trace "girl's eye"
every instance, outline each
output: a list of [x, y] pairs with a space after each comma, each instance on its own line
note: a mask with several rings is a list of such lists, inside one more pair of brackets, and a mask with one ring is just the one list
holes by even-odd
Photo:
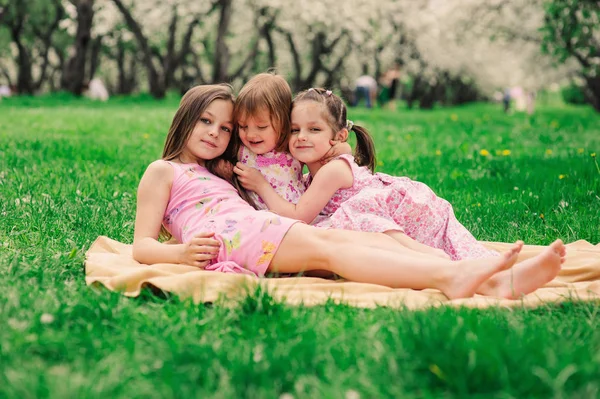
[[247, 129], [247, 125], [239, 125], [239, 129], [243, 130]]
[[291, 130], [291, 134], [297, 134], [299, 133], [299, 129], [296, 129], [292, 128]]
[[311, 131], [319, 132], [321, 129], [319, 128], [313, 127], [315, 128], [311, 128]]
[[231, 129], [229, 127], [225, 126], [224, 127], [223, 125], [222, 130], [228, 133], [231, 133]]
[[267, 126], [258, 126], [259, 131], [260, 130], [264, 130], [268, 128], [268, 124]]
[[210, 124], [210, 120], [206, 118], [201, 118], [200, 121], [205, 124]]

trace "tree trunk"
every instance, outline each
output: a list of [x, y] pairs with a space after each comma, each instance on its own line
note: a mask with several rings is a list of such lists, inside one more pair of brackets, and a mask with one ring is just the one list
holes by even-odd
[[149, 89], [151, 95], [158, 99], [164, 98], [166, 93], [166, 89], [162, 80], [153, 62], [153, 55], [147, 39], [144, 35], [140, 26], [123, 3], [122, 0], [112, 0], [123, 16], [129, 29], [134, 35], [138, 44], [142, 57], [142, 59], [147, 70]]
[[92, 40], [90, 51], [90, 65], [88, 75], [88, 80], [93, 79], [100, 63], [100, 54], [102, 47], [102, 41], [103, 37], [99, 36]]
[[42, 65], [40, 67], [40, 72], [39, 79], [34, 84], [34, 90], [39, 90], [46, 80], [47, 70], [50, 64], [49, 55], [49, 51], [52, 46], [52, 36], [59, 27], [60, 22], [63, 18], [65, 11], [60, 0], [53, 0], [55, 11], [54, 19], [45, 30], [41, 30], [39, 26], [35, 25], [32, 27], [35, 34], [42, 42], [41, 53], [40, 57], [42, 61]]
[[228, 31], [232, 13], [232, 0], [219, 0], [218, 3], [220, 7], [220, 14], [215, 47], [215, 54], [213, 72], [213, 83], [228, 82], [228, 71], [230, 55], [229, 54], [229, 50], [225, 42], [225, 37]]
[[272, 68], [276, 66], [276, 56], [275, 47], [272, 36], [272, 24], [270, 23], [263, 28], [263, 36], [267, 44], [268, 50], [268, 56], [269, 68]]
[[174, 75], [177, 65], [175, 50], [175, 44], [177, 32], [178, 18], [177, 11], [177, 7], [173, 6], [172, 14], [173, 14], [169, 27], [168, 32], [168, 39], [166, 49], [166, 55], [163, 60], [164, 82], [165, 88], [169, 88], [172, 83], [174, 79]]
[[186, 73], [184, 65], [187, 55], [191, 53], [191, 43], [194, 30], [200, 20], [197, 18], [191, 21], [184, 36], [179, 52], [175, 52], [173, 47], [172, 59], [169, 63], [169, 69], [166, 69], [165, 73], [166, 77], [165, 79], [167, 87], [171, 87], [175, 83], [175, 73], [178, 67], [182, 69], [181, 75], [182, 77], [180, 82], [178, 83], [180, 91], [186, 90], [193, 85], [193, 77]]
[[133, 56], [130, 60], [130, 67], [128, 73], [127, 64], [127, 53], [125, 44], [120, 39], [117, 44], [117, 49], [115, 59], [117, 65], [118, 75], [116, 90], [117, 94], [130, 95], [135, 87], [135, 59]]
[[17, 88], [17, 92], [23, 94], [27, 94], [34, 95], [34, 85], [32, 73], [32, 64], [30, 56], [27, 50], [22, 44], [19, 39], [18, 41], [13, 39], [14, 40], [18, 50], [18, 69]]
[[412, 85], [411, 90], [407, 97], [407, 105], [408, 109], [412, 109], [415, 101], [421, 97], [422, 95], [422, 85], [421, 83], [422, 79], [420, 75], [416, 77], [414, 77]]
[[423, 110], [432, 110], [435, 103], [435, 87], [427, 87], [423, 95], [420, 99], [419, 104], [419, 108]]
[[13, 86], [13, 83], [10, 74], [9, 74], [7, 69], [2, 65], [0, 65], [0, 70], [2, 74], [5, 78], [9, 86]]
[[94, 10], [93, 11], [94, 0], [70, 0], [76, 6], [77, 12], [77, 27], [74, 46], [75, 51], [73, 55], [66, 64], [61, 83], [62, 88], [72, 93], [77, 96], [81, 96], [84, 87], [86, 76], [86, 65], [88, 50], [90, 46], [91, 38], [91, 31], [93, 22]]
[[588, 102], [591, 104], [596, 111], [600, 112], [600, 76], [593, 77], [585, 77], [586, 85], [584, 88], [584, 93]]
[[[326, 79], [323, 85], [323, 87], [331, 89], [335, 89], [340, 83], [340, 77], [343, 73], [343, 64], [346, 59], [345, 55], [350, 53], [352, 49], [352, 44], [350, 40], [348, 40], [346, 45], [345, 50], [337, 61], [332, 68], [325, 70], [326, 74]], [[341, 87], [338, 88], [342, 89]]]
[[[275, 16], [270, 16], [268, 20], [262, 27], [259, 34], [261, 36], [264, 38], [267, 44], [268, 52], [268, 60], [269, 68], [275, 67], [276, 62], [276, 58], [275, 47], [272, 35], [272, 32], [275, 27], [274, 23], [275, 19]], [[263, 17], [267, 17], [268, 13], [268, 7], [264, 7], [259, 10], [259, 15]]]
[[295, 93], [301, 90], [302, 83], [302, 65], [299, 53], [295, 44], [292, 33], [284, 30], [280, 30], [281, 33], [284, 34], [290, 48], [290, 52], [292, 53], [292, 56], [294, 68], [294, 77], [292, 81], [292, 89]]
[[22, 41], [22, 37], [24, 22], [26, 14], [24, 2], [18, 2], [16, 8], [14, 18], [9, 18], [6, 23], [10, 28], [11, 37], [17, 48], [17, 93], [26, 94], [34, 94], [34, 84], [32, 74], [32, 61], [29, 53]]

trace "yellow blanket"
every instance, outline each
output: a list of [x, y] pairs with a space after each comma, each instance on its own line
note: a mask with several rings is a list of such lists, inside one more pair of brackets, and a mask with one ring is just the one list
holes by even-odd
[[[558, 277], [547, 285], [519, 300], [509, 300], [483, 296], [449, 301], [441, 292], [431, 289], [420, 291], [408, 289], [397, 289], [371, 284], [303, 277], [275, 278], [258, 278], [247, 275], [230, 274], [200, 270], [194, 267], [174, 264], [143, 265], [132, 259], [132, 246], [101, 236], [92, 244], [86, 255], [86, 281], [88, 285], [103, 285], [111, 290], [120, 292], [128, 296], [138, 296], [142, 287], [149, 286], [184, 297], [192, 297], [195, 302], [213, 302], [223, 295], [229, 298], [239, 297], [258, 284], [263, 284], [274, 298], [290, 304], [318, 305], [330, 299], [359, 307], [391, 306], [414, 309], [443, 304], [476, 307], [499, 306], [538, 306], [545, 303], [573, 300], [600, 300], [600, 244], [594, 246], [586, 241], [580, 240], [567, 245], [567, 259]], [[539, 254], [541, 246], [526, 245], [520, 255], [519, 261]], [[485, 247], [501, 251], [509, 247], [508, 243], [484, 242]]]

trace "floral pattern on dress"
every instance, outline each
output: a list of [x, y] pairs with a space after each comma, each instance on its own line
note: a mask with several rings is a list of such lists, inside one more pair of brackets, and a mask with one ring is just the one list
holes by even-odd
[[428, 186], [405, 177], [396, 177], [381, 173], [373, 173], [365, 167], [358, 166], [351, 155], [342, 155], [335, 159], [342, 159], [350, 165], [354, 178], [353, 187], [338, 190], [333, 196], [313, 224], [319, 227], [344, 229], [371, 232], [401, 231], [420, 243], [443, 250], [454, 260], [479, 258], [497, 255], [497, 252], [486, 249], [456, 218], [450, 203], [436, 195]]
[[[248, 166], [258, 169], [273, 188], [281, 197], [292, 203], [296, 204], [298, 200], [304, 192], [306, 188], [302, 173], [302, 164], [291, 156], [289, 153], [272, 151], [264, 154], [258, 155], [254, 153], [244, 146], [241, 146], [238, 156], [239, 161]], [[249, 194], [256, 204], [258, 209], [267, 210], [268, 208], [262, 199], [255, 192], [249, 192]]]

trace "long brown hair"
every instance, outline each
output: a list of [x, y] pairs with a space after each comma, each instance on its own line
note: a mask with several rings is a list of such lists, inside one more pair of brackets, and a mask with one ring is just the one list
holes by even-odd
[[[222, 100], [234, 102], [233, 92], [231, 86], [226, 84], [218, 84], [216, 85], [202, 85], [196, 86], [187, 91], [181, 100], [178, 108], [173, 118], [165, 143], [162, 156], [163, 160], [172, 160], [177, 158], [181, 155], [190, 136], [193, 130], [200, 119], [202, 114], [214, 100]], [[223, 159], [234, 164], [237, 162], [237, 151], [239, 147], [239, 139], [235, 124], [230, 140], [224, 153], [220, 156], [214, 159], [205, 161], [205, 166], [210, 173], [217, 175], [229, 181], [237, 190], [242, 198], [254, 207], [254, 202], [239, 182], [235, 173], [232, 177], [226, 176], [220, 176], [216, 169], [219, 159]]]
[[292, 92], [290, 87], [286, 80], [281, 76], [272, 71], [269, 72], [257, 74], [248, 81], [241, 89], [235, 101], [233, 115], [236, 124], [241, 119], [251, 117], [264, 110], [268, 112], [270, 116], [272, 125], [279, 135], [275, 151], [282, 152], [288, 152], [288, 142], [291, 130], [290, 127], [290, 115], [292, 103]]
[[327, 112], [323, 115], [327, 121], [334, 134], [345, 128], [355, 133], [357, 142], [354, 156], [357, 164], [361, 166], [366, 166], [374, 173], [376, 162], [376, 158], [374, 142], [366, 129], [357, 125], [348, 126], [347, 115], [347, 109], [341, 98], [330, 91], [322, 88], [312, 88], [298, 93], [293, 101], [293, 105], [303, 101], [313, 101], [324, 105]]
[[[165, 141], [162, 157], [165, 160], [172, 160], [177, 158], [181, 155], [192, 132], [199, 121], [203, 113], [214, 100], [221, 100], [234, 102], [231, 86], [224, 84], [216, 85], [201, 85], [193, 87], [187, 91], [180, 101], [179, 107], [174, 116]], [[210, 170], [208, 165], [216, 163], [217, 159], [212, 160], [206, 160], [206, 167]]]

